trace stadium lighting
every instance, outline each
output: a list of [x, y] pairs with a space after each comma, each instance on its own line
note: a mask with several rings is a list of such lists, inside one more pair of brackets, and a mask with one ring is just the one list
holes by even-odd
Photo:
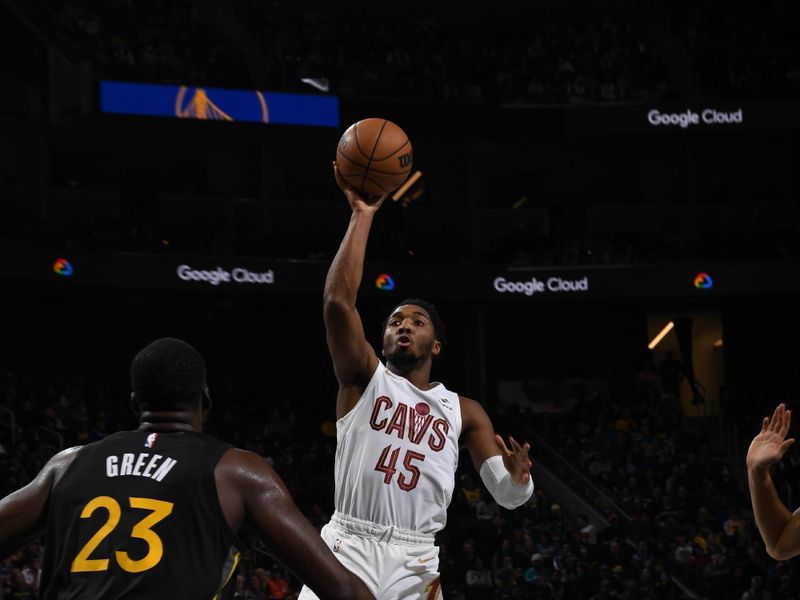
[[322, 92], [326, 93], [330, 91], [330, 84], [328, 78], [301, 78], [301, 82], [302, 82]]
[[648, 345], [648, 349], [653, 350], [661, 341], [674, 327], [674, 322], [670, 321], [651, 341]]

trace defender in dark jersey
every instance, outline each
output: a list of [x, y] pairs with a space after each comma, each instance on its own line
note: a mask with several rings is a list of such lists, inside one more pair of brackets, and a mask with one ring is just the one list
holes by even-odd
[[237, 449], [200, 432], [210, 404], [203, 360], [194, 348], [179, 340], [165, 337], [143, 348], [131, 365], [132, 400], [140, 414], [140, 429], [117, 433], [95, 443], [63, 451], [52, 458], [32, 483], [0, 501], [0, 558], [45, 532], [45, 556], [40, 595], [47, 600], [120, 599], [126, 598], [216, 600], [231, 578], [239, 559], [235, 535], [246, 519], [260, 532], [273, 553], [322, 598], [373, 599], [361, 581], [343, 567], [295, 505], [279, 476], [258, 455]]

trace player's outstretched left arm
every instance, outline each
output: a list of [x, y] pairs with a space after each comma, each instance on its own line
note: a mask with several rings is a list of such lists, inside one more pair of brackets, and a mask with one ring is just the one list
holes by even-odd
[[509, 437], [510, 449], [502, 438], [496, 434], [490, 419], [481, 405], [473, 399], [460, 397], [464, 440], [475, 467], [480, 474], [482, 480], [498, 504], [510, 510], [522, 505], [529, 499], [533, 492], [533, 484], [530, 472], [532, 465], [529, 455], [530, 445], [526, 442], [520, 445], [513, 437]]
[[74, 458], [79, 447], [75, 447], [63, 451], [53, 456], [31, 483], [0, 500], [0, 559], [6, 557], [36, 538], [43, 530], [46, 519], [46, 508], [51, 490]]
[[781, 403], [775, 410], [771, 418], [763, 418], [761, 431], [753, 440], [748, 450], [746, 460], [750, 493], [756, 524], [765, 543], [767, 553], [776, 560], [786, 560], [800, 554], [800, 508], [792, 514], [780, 500], [770, 476], [769, 467], [779, 461], [794, 442], [794, 438], [786, 439], [791, 421], [791, 412]]

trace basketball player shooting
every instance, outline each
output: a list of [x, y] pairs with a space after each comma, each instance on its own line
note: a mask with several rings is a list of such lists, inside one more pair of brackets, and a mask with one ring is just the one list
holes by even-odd
[[[494, 431], [491, 421], [480, 404], [446, 389], [442, 384], [430, 380], [433, 359], [441, 354], [444, 338], [443, 326], [435, 308], [423, 300], [409, 300], [397, 305], [385, 321], [382, 354], [387, 363], [383, 365], [366, 338], [355, 300], [361, 280], [368, 236], [374, 216], [386, 196], [369, 200], [344, 182], [334, 162], [334, 175], [352, 210], [348, 230], [328, 272], [324, 294], [324, 317], [328, 344], [339, 386], [336, 406], [338, 444], [335, 467], [335, 513], [321, 534], [342, 563], [362, 578], [376, 598], [441, 598], [437, 551], [433, 536], [446, 525], [446, 511], [453, 494], [460, 444], [465, 445], [486, 487], [501, 506], [511, 510], [527, 502], [533, 491], [529, 445], [509, 438], [510, 448]], [[316, 597], [305, 587], [299, 599]]]

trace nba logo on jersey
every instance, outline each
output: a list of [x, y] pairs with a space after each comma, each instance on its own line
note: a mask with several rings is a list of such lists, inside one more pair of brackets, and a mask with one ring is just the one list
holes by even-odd
[[158, 433], [153, 433], [149, 434], [144, 445], [144, 447], [148, 448], [152, 448], [155, 444], [156, 440], [158, 436]]

